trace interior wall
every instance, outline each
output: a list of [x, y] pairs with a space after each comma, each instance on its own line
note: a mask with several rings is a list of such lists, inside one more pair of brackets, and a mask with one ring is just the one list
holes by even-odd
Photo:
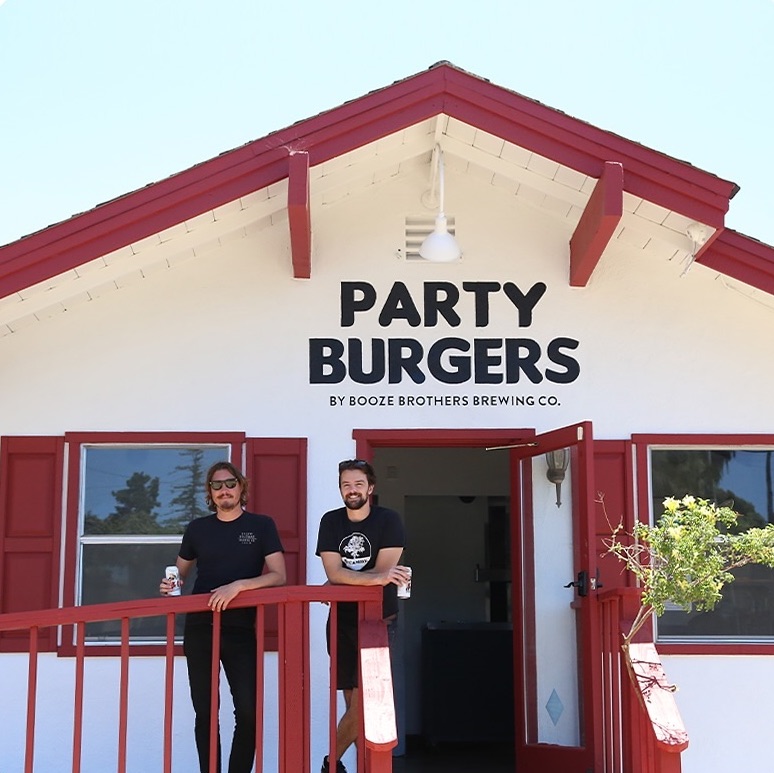
[[407, 531], [407, 563], [412, 566], [412, 599], [402, 607], [403, 642], [406, 682], [406, 733], [421, 735], [421, 692], [424, 682], [421, 671], [422, 630], [429, 623], [452, 622], [485, 622], [487, 618], [487, 585], [475, 582], [475, 567], [485, 563], [485, 548], [486, 498], [480, 496], [467, 505], [456, 496], [436, 496], [406, 496], [404, 514]]
[[399, 716], [399, 735], [422, 735], [422, 630], [428, 623], [451, 622], [482, 623], [488, 620], [488, 584], [476, 582], [476, 567], [486, 565], [485, 532], [490, 498], [504, 499], [509, 493], [508, 453], [487, 452], [483, 449], [418, 448], [414, 449], [378, 448], [374, 457], [379, 503], [401, 513], [406, 528], [407, 546], [402, 562], [413, 567], [412, 598], [401, 603], [399, 632], [396, 648], [401, 662], [396, 675], [396, 698]]

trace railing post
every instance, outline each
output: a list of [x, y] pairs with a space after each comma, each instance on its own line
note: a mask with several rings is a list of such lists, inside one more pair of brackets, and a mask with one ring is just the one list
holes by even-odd
[[128, 740], [129, 670], [129, 642], [130, 620], [128, 616], [123, 616], [121, 620], [120, 674], [119, 679], [119, 724], [118, 747], [118, 773], [126, 773], [127, 764]]
[[166, 639], [164, 659], [165, 665], [164, 715], [163, 738], [163, 773], [172, 773], [172, 739], [173, 717], [174, 669], [175, 623], [175, 613], [167, 613], [166, 620]]
[[280, 606], [278, 615], [279, 633], [279, 773], [299, 773], [309, 770], [310, 752], [309, 740], [310, 732], [309, 722], [308, 603], [299, 601], [290, 601]]
[[210, 707], [208, 735], [209, 741], [208, 773], [216, 773], [219, 769], [219, 721], [220, 667], [221, 631], [222, 620], [220, 611], [212, 611], [212, 637], [210, 675]]
[[81, 761], [83, 726], [84, 684], [85, 630], [86, 624], [82, 622], [76, 624], [74, 628], [76, 635], [75, 687], [74, 696], [73, 719], [73, 738], [72, 773], [81, 773]]
[[35, 723], [37, 696], [38, 652], [39, 628], [35, 626], [30, 628], [30, 645], [28, 669], [27, 723], [27, 729], [24, 773], [32, 773], [33, 769]]
[[[619, 672], [618, 698], [621, 714], [621, 734], [624, 742], [621, 757], [624, 773], [681, 773], [681, 751], [688, 746], [688, 737], [674, 699], [673, 690], [666, 678], [649, 626], [643, 626], [625, 649], [623, 643], [639, 610], [641, 595], [638, 588], [620, 588], [606, 593], [603, 600], [611, 612], [604, 629], [611, 635], [602, 637], [610, 651], [602, 654], [604, 659], [610, 658], [610, 674], [607, 678], [606, 688], [615, 687], [614, 672]], [[605, 726], [609, 731], [615, 727], [616, 698], [612, 695], [610, 705], [605, 704], [606, 711], [613, 715], [605, 718]], [[617, 770], [618, 754], [609, 754], [611, 766], [605, 768], [606, 772]], [[620, 664], [620, 669], [615, 669], [615, 663]], [[614, 747], [608, 744], [608, 751]]]
[[361, 746], [364, 752], [366, 773], [392, 773], [392, 750], [397, 744], [397, 731], [388, 636], [386, 624], [381, 618], [381, 601], [363, 604], [364, 615], [359, 624], [360, 683], [361, 687], [360, 711], [363, 742]]

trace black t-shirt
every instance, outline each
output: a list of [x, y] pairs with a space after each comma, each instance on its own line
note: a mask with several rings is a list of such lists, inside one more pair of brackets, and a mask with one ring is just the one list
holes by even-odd
[[[378, 506], [372, 506], [369, 515], [362, 521], [350, 521], [345, 507], [326, 512], [320, 522], [316, 552], [318, 556], [323, 552], [335, 552], [341, 556], [344, 567], [354, 571], [368, 570], [375, 567], [379, 551], [384, 548], [405, 547], [405, 537], [403, 524], [398, 513], [393, 510]], [[397, 596], [397, 586], [391, 583], [383, 587], [383, 615], [386, 618], [398, 612]], [[340, 618], [356, 619], [357, 604], [340, 604], [339, 613]]]
[[[216, 588], [239, 579], [257, 577], [262, 573], [266, 555], [284, 551], [276, 527], [270, 516], [244, 512], [233, 521], [222, 521], [214, 514], [196, 519], [189, 524], [184, 534], [179, 552], [180, 557], [187, 561], [196, 560], [196, 577], [192, 592], [196, 594], [209, 593]], [[223, 613], [221, 623], [225, 625], [252, 626], [255, 618], [253, 609], [228, 609]], [[211, 612], [201, 613], [189, 613], [187, 624], [211, 624]]]

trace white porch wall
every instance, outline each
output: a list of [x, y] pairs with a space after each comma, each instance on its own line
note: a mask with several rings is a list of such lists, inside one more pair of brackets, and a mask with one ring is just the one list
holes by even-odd
[[[682, 265], [634, 248], [605, 256], [587, 289], [568, 287], [569, 224], [537, 209], [516, 209], [516, 199], [484, 182], [447, 174], [446, 211], [455, 217], [465, 259], [456, 265], [406, 264], [395, 256], [403, 241], [404, 215], [422, 211], [418, 197], [427, 184], [426, 175], [403, 176], [365, 195], [314, 208], [312, 280], [293, 280], [286, 220], [187, 261], [0, 340], [0, 435], [59, 435], [69, 431], [244, 431], [251, 436], [308, 437], [308, 582], [321, 583], [325, 577], [313, 553], [320, 514], [338, 503], [335, 462], [353, 455], [352, 428], [534, 427], [538, 432], [582, 420], [593, 420], [596, 438], [624, 438], [640, 432], [762, 432], [774, 429], [774, 410], [770, 397], [774, 360], [763, 348], [761, 332], [771, 326], [771, 311], [733, 291], [699, 265], [681, 279]], [[579, 339], [580, 378], [573, 384], [441, 385], [429, 379], [424, 385], [309, 385], [308, 340], [312, 337], [413, 337], [427, 344], [447, 335], [469, 337], [533, 337], [544, 345], [557, 335]], [[749, 770], [762, 770], [769, 755], [767, 733], [756, 731], [761, 697], [745, 695], [740, 685], [774, 682], [774, 658], [665, 658], [668, 675], [682, 687], [678, 699], [692, 738], [684, 773], [739, 768], [740, 737]], [[539, 280], [549, 285], [529, 328], [517, 328], [515, 309], [502, 293], [491, 296], [489, 327], [474, 328], [472, 296], [463, 292], [458, 310], [464, 322], [460, 327], [412, 328], [401, 322], [380, 328], [377, 315], [393, 281], [405, 282], [420, 305], [423, 281], [512, 281], [525, 291]], [[550, 407], [330, 407], [330, 395], [557, 395], [561, 405]], [[313, 762], [323, 754], [326, 742], [324, 673], [328, 666], [323, 637], [325, 609], [312, 612], [312, 634], [315, 723], [312, 741]], [[377, 307], [344, 330], [339, 327], [339, 293], [341, 281], [368, 281], [378, 289]], [[67, 687], [70, 662], [47, 658], [45, 681]], [[20, 728], [20, 706], [0, 706], [0, 728]], [[60, 727], [60, 709], [44, 703], [39, 720], [41, 727]], [[150, 662], [138, 668], [138, 693], [158, 682]], [[16, 656], [0, 657], [0, 670], [22, 680]], [[109, 738], [114, 718], [109, 711], [90, 718]], [[113, 760], [112, 745], [90, 773]], [[188, 711], [185, 689], [175, 706]], [[721, 737], [735, 740], [726, 746], [712, 740]]]
[[[41, 654], [38, 663], [38, 700], [36, 709], [34, 770], [49, 773], [69, 773], [72, 769], [74, 691], [75, 687], [75, 658], [58, 658], [53, 654]], [[116, 769], [118, 742], [120, 663], [119, 658], [91, 657], [86, 660], [84, 671], [84, 702], [81, 770], [86, 773]], [[127, 771], [160, 771], [163, 757], [163, 736], [165, 665], [162, 658], [144, 657], [131, 660], [127, 733]], [[0, 704], [0, 746], [3, 771], [23, 770], [26, 738], [26, 707], [20, 700], [27, 691], [28, 658], [26, 654], [4, 654], [0, 659], [4, 699]], [[173, 771], [198, 771], [193, 735], [194, 716], [189, 695], [185, 660], [181, 657], [175, 660], [172, 739], [173, 749]], [[264, 771], [277, 770], [277, 655], [271, 654], [265, 658], [265, 742]], [[221, 686], [221, 730], [226, 760], [233, 729], [233, 716], [227, 682], [223, 680]]]
[[689, 736], [689, 747], [682, 755], [684, 773], [697, 773], [701, 771], [746, 771], [763, 773], [771, 769], [771, 735], [770, 718], [774, 709], [774, 696], [769, 688], [772, 672], [771, 656], [662, 656], [667, 678], [677, 686], [676, 700]]

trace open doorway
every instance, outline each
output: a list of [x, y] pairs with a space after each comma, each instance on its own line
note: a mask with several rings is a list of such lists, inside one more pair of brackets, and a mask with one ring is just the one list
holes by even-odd
[[379, 503], [403, 514], [408, 543], [403, 562], [413, 567], [412, 598], [401, 603], [399, 634], [396, 644], [399, 654], [395, 683], [400, 743], [394, 771], [435, 770], [474, 769], [494, 772], [514, 770], [513, 639], [511, 609], [510, 518], [509, 454], [464, 447], [444, 448], [375, 447], [373, 455]]

